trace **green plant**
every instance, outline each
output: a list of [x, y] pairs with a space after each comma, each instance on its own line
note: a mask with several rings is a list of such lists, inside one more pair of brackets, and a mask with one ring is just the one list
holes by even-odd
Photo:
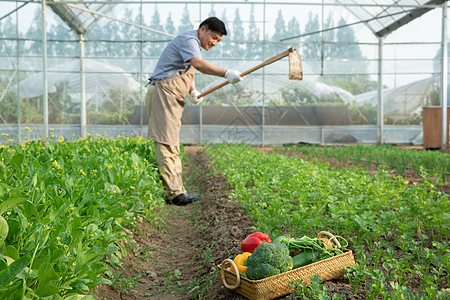
[[293, 295], [299, 296], [303, 299], [318, 299], [323, 300], [330, 299], [334, 300], [343, 299], [344, 295], [339, 294], [335, 293], [331, 298], [328, 294], [330, 291], [326, 286], [322, 284], [323, 282], [320, 276], [315, 275], [310, 278], [310, 283], [309, 285], [301, 279], [294, 282], [290, 281], [290, 285], [292, 286], [294, 290]]
[[344, 277], [349, 280], [353, 288], [353, 293], [356, 294], [362, 283], [364, 283], [367, 276], [367, 269], [365, 265], [366, 264], [356, 264], [346, 268], [345, 269]]
[[113, 275], [110, 279], [111, 282], [110, 285], [113, 289], [117, 291], [121, 294], [126, 294], [131, 292], [134, 291], [137, 286], [139, 281], [140, 275], [132, 277], [126, 276], [124, 275], [125, 271], [125, 270], [120, 272]]
[[[41, 297], [67, 297], [85, 294], [91, 288], [103, 283], [112, 283], [109, 279], [102, 276], [108, 269], [108, 256], [111, 263], [118, 265], [119, 241], [127, 235], [125, 228], [131, 226], [137, 215], [152, 219], [156, 207], [163, 205], [164, 201], [162, 185], [155, 166], [145, 158], [151, 150], [151, 145], [148, 140], [140, 138], [123, 138], [119, 136], [116, 140], [90, 135], [86, 140], [80, 139], [67, 142], [55, 135], [52, 130], [51, 139], [45, 142], [40, 140], [14, 146], [0, 146], [0, 210], [8, 225], [8, 233], [0, 248], [0, 278], [1, 283], [0, 298], [13, 293], [20, 298]], [[121, 277], [115, 277], [116, 283], [120, 284]]]

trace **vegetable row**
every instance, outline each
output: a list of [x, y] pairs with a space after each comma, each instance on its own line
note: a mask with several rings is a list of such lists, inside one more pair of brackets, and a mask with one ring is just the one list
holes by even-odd
[[316, 231], [331, 229], [345, 236], [351, 246], [357, 263], [346, 275], [353, 287], [355, 293], [363, 287], [368, 297], [390, 297], [393, 293], [400, 295], [412, 294], [438, 298], [449, 291], [450, 275], [449, 233], [450, 229], [450, 208], [448, 195], [438, 189], [438, 182], [426, 173], [422, 173], [422, 183], [412, 183], [399, 176], [393, 176], [383, 165], [373, 174], [362, 168], [352, 167], [333, 167], [312, 157], [310, 161], [272, 152], [264, 153], [257, 148], [246, 145], [223, 145], [210, 145], [205, 152], [214, 159], [216, 171], [223, 173], [233, 188], [230, 192], [230, 197], [241, 203], [244, 208], [253, 219], [257, 229], [276, 237], [280, 235], [299, 236], [308, 235], [312, 237]]
[[283, 150], [292, 153], [301, 153], [306, 156], [313, 157], [335, 158], [341, 162], [346, 162], [353, 161], [356, 165], [363, 164], [370, 167], [374, 163], [377, 167], [382, 165], [394, 168], [403, 176], [408, 168], [413, 170], [418, 174], [422, 173], [424, 169], [430, 174], [437, 175], [444, 183], [450, 173], [450, 157], [447, 153], [443, 153], [438, 151], [427, 151], [404, 149], [388, 145], [351, 145], [343, 147], [335, 146], [305, 145], [293, 145], [284, 147]]
[[0, 298], [5, 299], [12, 294], [14, 299], [25, 299], [51, 297], [55, 299], [66, 298], [82, 299], [87, 291], [98, 284], [111, 282], [101, 274], [111, 274], [107, 262], [113, 265], [120, 264], [122, 247], [119, 241], [127, 235], [124, 229], [138, 218], [153, 218], [155, 208], [164, 204], [164, 191], [152, 158], [152, 144], [146, 139], [132, 137], [112, 139], [90, 136], [86, 140], [62, 141], [32, 141], [14, 146], [0, 146]]

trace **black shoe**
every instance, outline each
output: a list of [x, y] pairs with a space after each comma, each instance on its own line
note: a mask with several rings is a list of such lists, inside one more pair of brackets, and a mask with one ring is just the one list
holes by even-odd
[[194, 202], [198, 200], [199, 196], [199, 194], [197, 193], [186, 193], [186, 195], [190, 200], [191, 198], [193, 203]]
[[185, 193], [186, 194], [181, 194], [177, 195], [174, 199], [171, 200], [172, 204], [180, 206], [189, 204], [198, 200], [198, 198], [199, 194], [195, 194]]

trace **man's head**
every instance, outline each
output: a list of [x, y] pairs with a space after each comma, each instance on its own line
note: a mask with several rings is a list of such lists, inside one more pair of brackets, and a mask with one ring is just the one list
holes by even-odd
[[199, 25], [199, 29], [197, 30], [199, 38], [201, 43], [201, 47], [208, 51], [213, 47], [220, 41], [222, 40], [223, 35], [228, 35], [226, 30], [225, 25], [222, 21], [215, 17], [210, 17], [205, 20]]

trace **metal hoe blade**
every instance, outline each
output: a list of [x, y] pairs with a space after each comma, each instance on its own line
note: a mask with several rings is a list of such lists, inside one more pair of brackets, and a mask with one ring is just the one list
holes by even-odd
[[292, 80], [303, 80], [303, 76], [301, 58], [300, 54], [297, 53], [295, 48], [294, 47], [290, 49], [292, 50], [289, 54], [289, 79]]

